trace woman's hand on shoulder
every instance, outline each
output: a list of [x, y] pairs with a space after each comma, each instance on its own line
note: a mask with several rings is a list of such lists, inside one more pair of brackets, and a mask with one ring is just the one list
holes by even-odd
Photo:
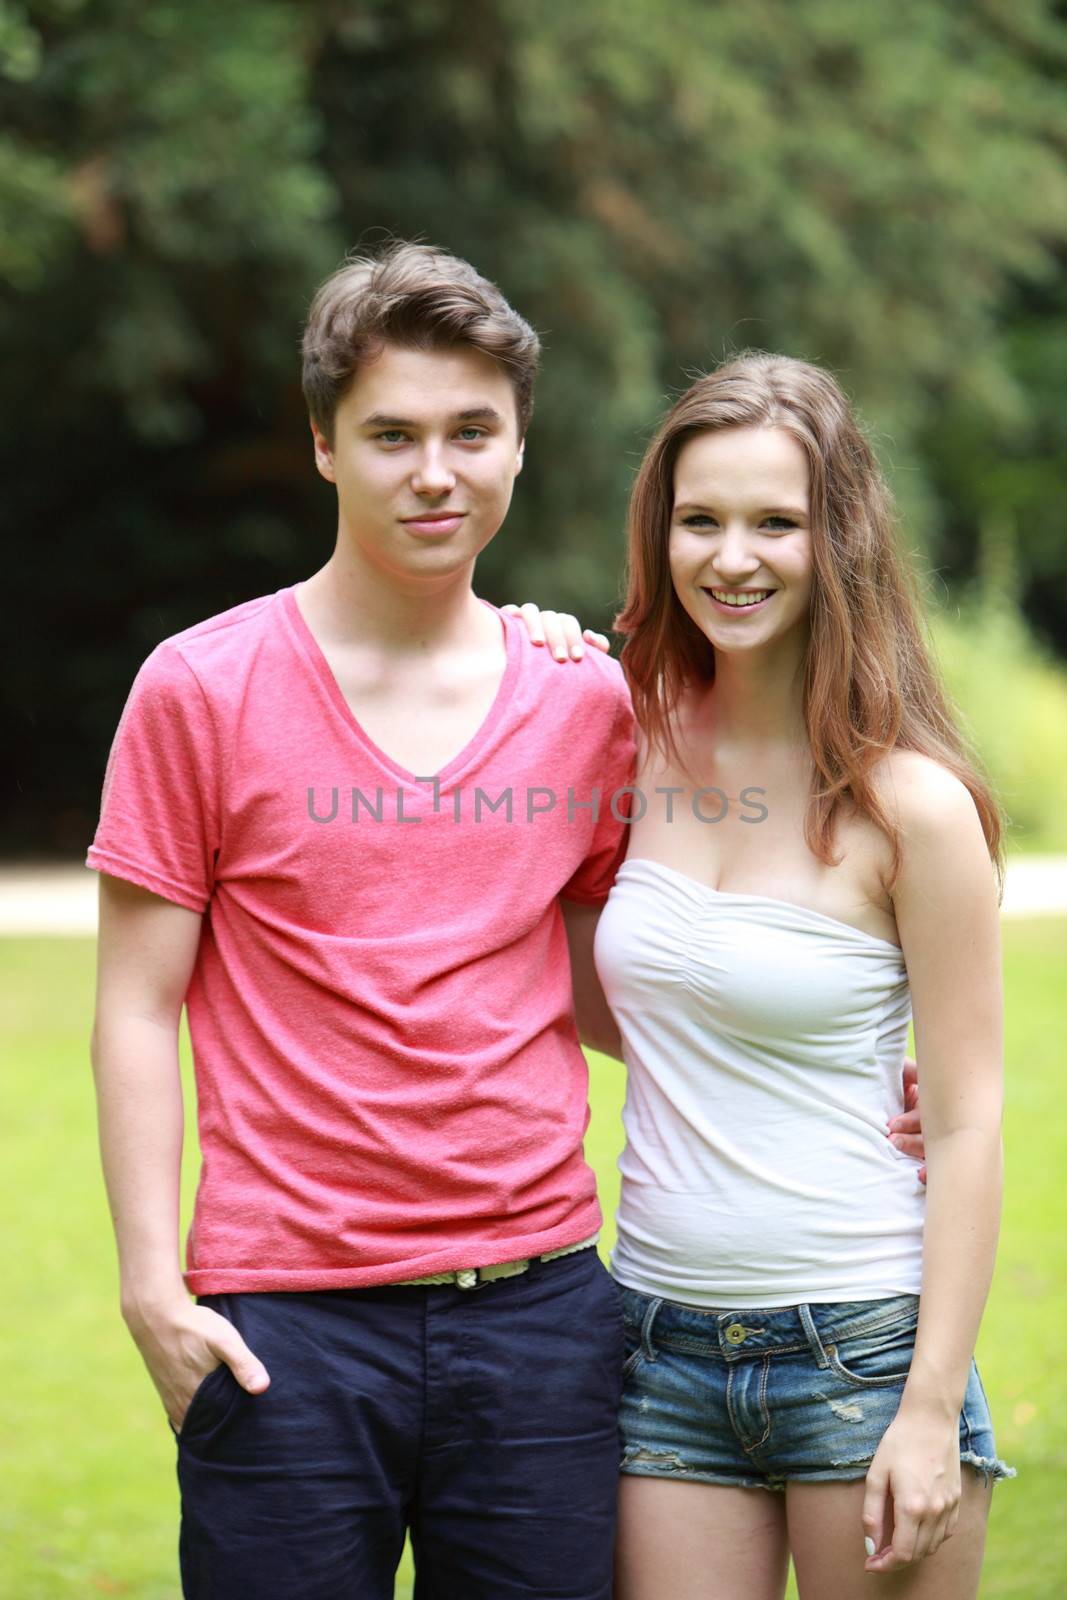
[[585, 643], [607, 654], [610, 648], [608, 639], [602, 634], [588, 628], [583, 630], [580, 621], [570, 614], [541, 609], [533, 602], [520, 606], [511, 603], [500, 608], [506, 614], [520, 617], [526, 626], [533, 644], [546, 646], [557, 661], [579, 660], [583, 657]]
[[961, 1496], [961, 1475], [958, 1420], [936, 1410], [902, 1408], [880, 1442], [867, 1476], [862, 1521], [867, 1551], [866, 1570], [871, 1573], [894, 1572], [933, 1553], [956, 1530]]

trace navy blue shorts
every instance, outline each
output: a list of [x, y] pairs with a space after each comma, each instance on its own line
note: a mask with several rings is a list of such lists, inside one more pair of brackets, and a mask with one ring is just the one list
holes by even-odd
[[240, 1388], [225, 1365], [209, 1373], [195, 1394], [178, 1437], [178, 1474], [182, 1497], [181, 1564], [184, 1595], [202, 1600], [390, 1600], [407, 1530], [416, 1556], [416, 1600], [610, 1600], [618, 1469], [623, 1323], [618, 1291], [592, 1247], [470, 1291], [448, 1286], [215, 1295], [201, 1300], [233, 1323], [272, 1376], [269, 1390], [253, 1397]]

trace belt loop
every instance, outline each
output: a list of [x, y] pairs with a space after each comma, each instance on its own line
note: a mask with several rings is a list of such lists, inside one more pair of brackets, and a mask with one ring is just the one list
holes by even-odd
[[798, 1308], [799, 1316], [817, 1365], [821, 1369], [829, 1368], [829, 1360], [818, 1333], [808, 1304], [800, 1304]]
[[649, 1362], [655, 1362], [656, 1354], [652, 1339], [652, 1331], [656, 1318], [664, 1300], [660, 1297], [651, 1300], [641, 1324], [640, 1340], [642, 1352]]

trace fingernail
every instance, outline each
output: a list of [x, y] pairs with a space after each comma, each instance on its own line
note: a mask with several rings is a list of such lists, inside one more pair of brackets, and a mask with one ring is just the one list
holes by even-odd
[[571, 655], [573, 659], [578, 660], [582, 659], [584, 653], [582, 645], [574, 645], [571, 650]]
[[870, 1536], [866, 1536], [864, 1541], [865, 1545], [865, 1550], [867, 1557], [873, 1557], [876, 1553], [876, 1546], [874, 1540]]
[[563, 647], [557, 647], [554, 652], [555, 658], [561, 662], [567, 659], [567, 650]]
[[896, 1135], [892, 1135], [889, 1141], [894, 1147], [898, 1149], [902, 1147], [902, 1141], [900, 1137]]

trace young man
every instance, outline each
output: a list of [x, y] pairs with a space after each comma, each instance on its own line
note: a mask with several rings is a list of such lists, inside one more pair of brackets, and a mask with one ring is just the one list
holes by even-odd
[[[586, 1070], [575, 1026], [565, 918], [580, 958], [624, 845], [621, 802], [633, 758], [631, 709], [618, 666], [595, 653], [559, 676], [519, 623], [474, 598], [473, 564], [503, 522], [521, 464], [538, 352], [537, 336], [472, 267], [429, 247], [401, 245], [344, 267], [315, 296], [304, 340], [304, 377], [318, 469], [338, 490], [338, 543], [328, 563], [306, 582], [234, 608], [161, 643], [140, 670], [114, 739], [90, 864], [102, 873], [98, 994], [93, 1046], [104, 1167], [118, 1243], [122, 1310], [177, 1434], [184, 1594], [221, 1600], [373, 1600], [390, 1595], [406, 1529], [411, 1528], [419, 1597], [608, 1597], [614, 1517], [622, 1325], [616, 1293], [592, 1246], [601, 1218], [581, 1143], [588, 1116]], [[196, 1070], [202, 1169], [183, 1276], [178, 1231], [182, 1122], [177, 1026], [187, 1004]]]

